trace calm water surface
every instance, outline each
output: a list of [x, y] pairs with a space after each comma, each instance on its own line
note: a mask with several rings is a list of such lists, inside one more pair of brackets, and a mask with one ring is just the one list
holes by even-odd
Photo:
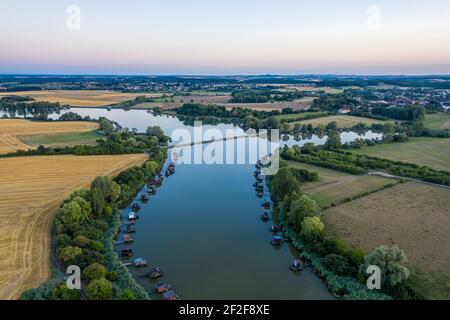
[[[333, 299], [323, 282], [308, 268], [298, 274], [293, 274], [288, 267], [299, 254], [286, 242], [279, 248], [274, 248], [270, 243], [272, 236], [270, 230], [271, 222], [263, 223], [259, 217], [265, 212], [261, 205], [264, 199], [258, 199], [252, 186], [254, 165], [201, 165], [180, 165], [176, 167], [176, 173], [165, 180], [162, 186], [147, 204], [143, 204], [137, 224], [137, 233], [133, 235], [135, 242], [132, 246], [135, 258], [140, 256], [148, 260], [149, 266], [161, 268], [166, 275], [159, 281], [172, 284], [176, 293], [183, 299]], [[104, 116], [119, 123], [122, 127], [135, 128], [142, 132], [149, 126], [160, 125], [168, 136], [176, 129], [185, 128], [192, 132], [193, 128], [185, 125], [175, 117], [155, 116], [139, 110], [132, 111], [76, 108], [69, 110], [84, 116], [88, 115], [94, 118]], [[314, 135], [302, 138], [290, 136], [286, 137], [284, 142], [290, 146], [295, 144], [302, 145], [308, 142], [319, 144], [325, 143], [327, 138]], [[343, 143], [359, 138], [381, 138], [378, 134], [370, 132], [360, 135], [354, 132], [343, 132], [342, 137]], [[138, 283], [150, 290], [155, 284], [145, 277], [140, 277], [149, 270], [137, 271], [130, 268]], [[231, 125], [222, 124], [214, 127], [222, 131], [235, 128]], [[123, 211], [124, 217], [130, 211], [130, 207]], [[264, 198], [268, 199], [267, 190]]]

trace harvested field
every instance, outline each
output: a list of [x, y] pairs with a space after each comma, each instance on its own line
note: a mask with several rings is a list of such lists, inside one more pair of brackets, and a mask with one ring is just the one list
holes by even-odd
[[329, 169], [298, 162], [289, 161], [288, 163], [291, 167], [299, 169], [305, 169], [311, 172], [317, 172], [319, 175], [319, 180], [314, 182], [302, 183], [301, 190], [312, 198], [322, 207], [328, 207], [341, 202], [349, 198], [352, 198], [365, 193], [377, 191], [385, 186], [398, 183], [398, 180], [383, 177], [367, 175], [353, 175]]
[[428, 114], [426, 115], [424, 123], [425, 127], [432, 129], [450, 129], [450, 113], [446, 113], [441, 112], [434, 114]]
[[16, 135], [10, 134], [0, 134], [0, 154], [5, 154], [14, 152], [18, 150], [25, 150], [32, 149], [33, 147], [29, 145], [24, 143], [20, 140], [18, 139]]
[[230, 99], [230, 95], [193, 95], [189, 96], [179, 96], [163, 98], [158, 98], [153, 102], [147, 102], [143, 103], [133, 106], [133, 108], [142, 109], [148, 109], [158, 107], [165, 110], [172, 109], [180, 107], [185, 103], [213, 104], [218, 104], [222, 105], [228, 103]]
[[10, 96], [14, 95], [19, 96], [28, 96], [38, 101], [46, 101], [54, 103], [58, 102], [64, 105], [69, 105], [75, 107], [94, 107], [105, 106], [134, 99], [138, 96], [158, 97], [162, 94], [152, 94], [125, 93], [103, 90], [51, 90], [47, 91], [35, 91], [13, 92], [8, 92], [0, 93], [0, 96]]
[[26, 150], [31, 149], [34, 147], [23, 142], [19, 137], [23, 136], [54, 134], [76, 132], [89, 132], [98, 128], [98, 124], [93, 122], [41, 122], [18, 119], [0, 119], [0, 154], [9, 153], [19, 150]]
[[255, 110], [266, 111], [281, 110], [284, 108], [291, 108], [295, 110], [301, 110], [308, 109], [311, 105], [314, 99], [315, 98], [305, 98], [290, 102], [264, 103], [229, 103], [230, 96], [188, 96], [184, 97], [175, 97], [173, 102], [171, 102], [171, 98], [167, 98], [167, 102], [163, 99], [159, 99], [162, 101], [143, 103], [137, 105], [132, 108], [145, 109], [158, 107], [166, 110], [181, 107], [185, 103], [191, 103], [192, 99], [194, 103], [207, 104], [214, 104], [226, 107], [229, 111], [233, 108], [243, 108]]
[[325, 220], [333, 232], [343, 239], [347, 243], [368, 252], [381, 245], [397, 245], [405, 251], [408, 257], [408, 265], [413, 271], [412, 279], [417, 289], [428, 298], [435, 299], [450, 299], [450, 190], [412, 182], [408, 182], [336, 207], [326, 210], [324, 214]]
[[418, 138], [410, 138], [409, 141], [403, 143], [385, 144], [359, 149], [352, 150], [352, 152], [393, 160], [408, 162], [428, 166], [437, 170], [450, 171], [450, 139], [438, 138], [431, 138], [422, 137]]
[[254, 110], [265, 111], [269, 111], [278, 110], [280, 111], [285, 108], [291, 108], [294, 110], [305, 110], [309, 109], [315, 98], [311, 97], [305, 98], [290, 102], [262, 103], [235, 103], [237, 104], [232, 103], [224, 104], [224, 105], [228, 110], [234, 107], [239, 108], [245, 108]]
[[133, 165], [140, 165], [147, 160], [147, 155], [95, 156], [84, 157], [68, 156], [25, 157], [0, 159], [0, 218], [2, 222], [0, 226], [0, 299], [17, 299], [22, 292], [38, 285], [48, 279], [50, 275], [50, 234], [52, 219], [62, 201], [74, 190], [88, 187], [95, 177], [104, 175], [113, 176]]
[[[369, 126], [373, 123], [385, 123], [387, 122], [374, 119], [359, 117], [344, 115], [338, 115], [334, 116], [331, 116], [314, 119], [301, 121], [295, 123], [306, 124], [306, 125], [311, 124], [315, 127], [321, 125], [326, 126], [331, 122], [336, 121], [339, 128], [345, 129], [346, 128], [350, 128], [360, 123], [364, 123], [365, 125]], [[296, 125], [294, 123], [291, 125]]]

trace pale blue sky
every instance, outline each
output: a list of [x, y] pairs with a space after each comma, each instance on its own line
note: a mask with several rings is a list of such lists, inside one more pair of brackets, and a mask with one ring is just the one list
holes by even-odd
[[[307, 1], [301, 0], [215, 0], [157, 0], [57, 0], [1, 0], [0, 5], [0, 73], [153, 74], [253, 74], [270, 73], [289, 74], [312, 73], [377, 74], [397, 74], [450, 73], [450, 1], [446, 0], [342, 0], [338, 1], [324, 0]], [[77, 5], [81, 10], [81, 30], [68, 30], [66, 23], [68, 16], [66, 10], [69, 5]], [[367, 22], [370, 17], [366, 8], [376, 4], [380, 10], [380, 28], [367, 28]]]

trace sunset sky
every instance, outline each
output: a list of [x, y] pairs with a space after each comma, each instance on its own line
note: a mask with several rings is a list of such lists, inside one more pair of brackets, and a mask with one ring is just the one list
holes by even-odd
[[[450, 74], [450, 1], [446, 0], [340, 0], [317, 0], [313, 1], [291, 0], [116, 0], [38, 0], [0, 0], [0, 73], [99, 74], [291, 74], [318, 73], [355, 74]], [[69, 15], [66, 11], [70, 5], [77, 5], [81, 11], [81, 28], [72, 30], [66, 25]]]

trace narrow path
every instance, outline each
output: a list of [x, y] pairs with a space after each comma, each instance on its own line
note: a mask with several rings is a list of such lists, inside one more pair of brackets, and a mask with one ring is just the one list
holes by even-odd
[[[216, 139], [201, 141], [193, 142], [189, 143], [181, 144], [170, 145], [168, 148], [170, 149], [187, 147], [195, 145], [207, 144], [221, 141], [234, 140], [250, 137], [254, 137], [250, 135], [240, 135], [242, 136], [225, 137], [220, 139]], [[258, 136], [253, 136], [256, 137]]]
[[450, 186], [442, 185], [424, 181], [416, 179], [404, 177], [403, 176], [393, 175], [385, 172], [373, 170], [369, 170], [369, 175], [379, 176], [384, 177], [391, 178], [395, 178], [413, 182], [419, 183], [431, 186], [447, 189], [450, 189]]

